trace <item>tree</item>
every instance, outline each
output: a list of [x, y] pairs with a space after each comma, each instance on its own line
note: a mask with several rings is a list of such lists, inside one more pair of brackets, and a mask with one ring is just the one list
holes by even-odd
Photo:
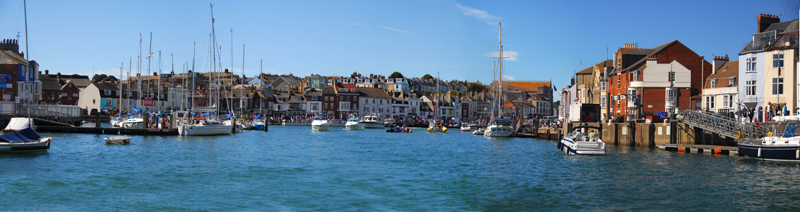
[[391, 78], [404, 78], [404, 76], [399, 72], [394, 72], [388, 77]]
[[108, 77], [107, 75], [103, 74], [95, 74], [92, 78], [92, 82], [99, 82]]
[[113, 75], [108, 75], [108, 76], [102, 79], [102, 81], [117, 81], [117, 78]]
[[425, 74], [422, 78], [422, 79], [429, 80], [430, 78], [434, 78], [429, 74]]
[[451, 90], [450, 93], [450, 94], [454, 96], [458, 96], [459, 94], [459, 92], [455, 90]]
[[489, 89], [485, 86], [480, 84], [475, 83], [471, 83], [468, 89], [468, 91], [473, 92], [489, 91], [487, 90]]

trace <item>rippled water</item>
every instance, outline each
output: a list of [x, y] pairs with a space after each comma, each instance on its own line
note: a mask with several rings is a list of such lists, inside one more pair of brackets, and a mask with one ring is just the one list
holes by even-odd
[[316, 210], [484, 211], [489, 210], [521, 211], [542, 210], [563, 211], [586, 210], [695, 210], [703, 211], [752, 210], [798, 211], [800, 197], [800, 165], [756, 161], [734, 156], [716, 156], [668, 152], [646, 148], [610, 147], [607, 156], [584, 156], [566, 155], [555, 149], [555, 142], [524, 138], [489, 139], [456, 131], [433, 135], [420, 129], [412, 133], [386, 133], [381, 130], [346, 131], [335, 128], [328, 132], [311, 132], [309, 127], [271, 127], [269, 132], [251, 131], [229, 136], [207, 137], [175, 137], [135, 136], [131, 145], [105, 145], [102, 139], [108, 135], [42, 133], [55, 138], [50, 150], [44, 153], [0, 155], [0, 210], [271, 210], [307, 211]]

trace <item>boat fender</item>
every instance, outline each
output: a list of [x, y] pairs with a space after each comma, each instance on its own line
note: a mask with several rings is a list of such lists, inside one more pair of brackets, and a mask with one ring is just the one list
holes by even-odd
[[761, 158], [761, 154], [762, 150], [761, 147], [759, 147], [757, 157], [760, 158]]
[[739, 139], [740, 141], [741, 137], [741, 131], [739, 131], [741, 130], [737, 131], [737, 139]]
[[800, 159], [800, 150], [799, 148], [796, 152], [796, 159]]

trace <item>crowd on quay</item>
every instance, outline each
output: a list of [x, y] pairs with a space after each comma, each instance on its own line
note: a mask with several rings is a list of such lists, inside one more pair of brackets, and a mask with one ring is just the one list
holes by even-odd
[[[787, 116], [791, 115], [788, 109], [785, 104], [781, 107], [775, 104], [768, 102], [763, 112], [764, 122], [769, 122], [773, 121], [773, 117], [780, 116]], [[735, 116], [741, 121], [749, 122], [753, 123], [754, 122], [758, 122], [758, 112], [756, 112], [754, 108], [748, 108], [740, 105], [734, 113]]]

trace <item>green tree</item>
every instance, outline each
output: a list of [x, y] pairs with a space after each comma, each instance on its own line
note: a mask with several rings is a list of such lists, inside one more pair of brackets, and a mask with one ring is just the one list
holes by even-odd
[[105, 81], [117, 81], [117, 78], [113, 75], [109, 75], [101, 80]]
[[458, 96], [459, 94], [459, 92], [455, 90], [451, 90], [450, 93], [450, 94], [454, 96]]
[[488, 88], [485, 86], [480, 84], [474, 83], [472, 84], [470, 84], [469, 88], [468, 86], [468, 91], [473, 92], [488, 91]]
[[92, 78], [92, 82], [99, 82], [108, 77], [107, 75], [103, 74], [95, 74]]
[[388, 77], [391, 78], [404, 78], [404, 76], [399, 72], [394, 72]]
[[431, 78], [433, 78], [430, 74], [426, 74], [421, 78], [427, 80]]

